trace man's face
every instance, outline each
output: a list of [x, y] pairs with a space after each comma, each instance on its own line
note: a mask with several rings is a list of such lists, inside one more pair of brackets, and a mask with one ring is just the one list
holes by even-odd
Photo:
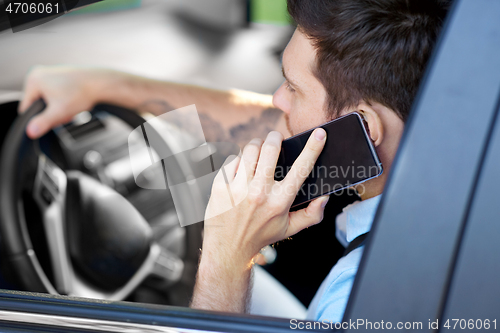
[[288, 130], [294, 135], [317, 126], [331, 119], [327, 118], [326, 105], [327, 92], [321, 83], [314, 75], [312, 70], [314, 67], [316, 56], [316, 52], [310, 40], [301, 32], [297, 29], [291, 39], [283, 54], [283, 73], [285, 77], [285, 82], [278, 88], [273, 97], [273, 105], [286, 113]]

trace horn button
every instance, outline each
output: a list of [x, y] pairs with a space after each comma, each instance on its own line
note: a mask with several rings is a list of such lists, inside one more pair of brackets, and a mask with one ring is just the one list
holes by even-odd
[[105, 290], [114, 290], [123, 286], [134, 274], [140, 267], [149, 253], [152, 242], [152, 233], [149, 225], [135, 207], [117, 192], [79, 171], [68, 171], [67, 176], [66, 219], [67, 244], [73, 266], [79, 274], [93, 284]]

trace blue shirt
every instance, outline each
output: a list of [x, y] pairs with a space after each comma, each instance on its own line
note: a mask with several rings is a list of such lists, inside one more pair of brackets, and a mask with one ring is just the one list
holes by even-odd
[[[321, 285], [308, 308], [307, 319], [321, 321], [325, 320], [329, 322], [341, 322], [348, 300], [357, 270], [363, 251], [363, 247], [359, 247], [340, 259], [332, 269]], [[381, 195], [365, 200], [356, 202], [345, 207], [342, 213], [337, 216], [336, 221], [336, 236], [340, 243], [345, 247], [354, 239], [370, 230], [381, 196]]]

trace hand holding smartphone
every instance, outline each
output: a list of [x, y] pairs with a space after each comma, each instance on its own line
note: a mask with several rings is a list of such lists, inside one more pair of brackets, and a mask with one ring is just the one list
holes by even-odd
[[[312, 200], [318, 197], [340, 191], [381, 175], [383, 171], [382, 165], [363, 123], [363, 119], [359, 113], [353, 112], [321, 125], [327, 134], [327, 138], [324, 149], [318, 158], [311, 172], [297, 194], [292, 206], [293, 207]], [[303, 149], [314, 128], [305, 132], [298, 134], [283, 141], [275, 172], [275, 180], [280, 181], [284, 178]]]

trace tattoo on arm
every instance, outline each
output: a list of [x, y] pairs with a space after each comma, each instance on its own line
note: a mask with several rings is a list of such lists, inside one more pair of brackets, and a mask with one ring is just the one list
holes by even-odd
[[[269, 108], [262, 111], [258, 117], [252, 117], [247, 121], [231, 127], [224, 126], [221, 122], [213, 118], [209, 113], [198, 110], [201, 125], [207, 142], [233, 142], [237, 144], [242, 148], [252, 139], [257, 137], [264, 139], [270, 131], [274, 130], [283, 114], [281, 110], [274, 108]], [[138, 107], [138, 111], [143, 112], [147, 112], [158, 115], [174, 110], [175, 108], [165, 101], [159, 100], [151, 100], [145, 102]], [[191, 133], [193, 128], [192, 123], [193, 119], [175, 119], [175, 125], [181, 129]]]
[[200, 114], [201, 124], [205, 134], [207, 141], [220, 142], [222, 141], [233, 142], [242, 147], [252, 139], [258, 137], [264, 139], [270, 131], [274, 130], [282, 115], [282, 111], [274, 108], [269, 108], [262, 112], [259, 117], [253, 117], [246, 122], [227, 128], [226, 128], [219, 122], [214, 119], [208, 114], [204, 113]]

